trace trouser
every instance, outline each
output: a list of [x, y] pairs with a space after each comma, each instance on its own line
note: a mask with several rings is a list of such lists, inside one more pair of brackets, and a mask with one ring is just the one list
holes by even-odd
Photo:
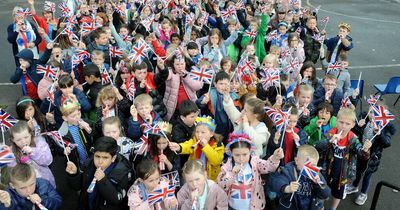
[[359, 184], [362, 178], [361, 193], [362, 193], [366, 194], [369, 188], [371, 181], [373, 172], [371, 171], [373, 170], [367, 170], [368, 166], [368, 160], [358, 160], [357, 163], [356, 177], [352, 184], [353, 186], [358, 187]]

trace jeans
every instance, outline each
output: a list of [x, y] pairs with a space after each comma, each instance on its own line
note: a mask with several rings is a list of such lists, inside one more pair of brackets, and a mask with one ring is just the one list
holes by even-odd
[[352, 185], [356, 187], [358, 186], [361, 180], [363, 177], [361, 189], [361, 193], [362, 193], [366, 194], [370, 185], [372, 177], [372, 173], [374, 173], [370, 170], [367, 170], [368, 166], [368, 160], [358, 160], [357, 162], [357, 166], [356, 177]]

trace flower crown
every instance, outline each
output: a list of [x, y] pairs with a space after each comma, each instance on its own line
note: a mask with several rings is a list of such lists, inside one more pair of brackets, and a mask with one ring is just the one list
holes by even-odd
[[231, 145], [237, 142], [245, 142], [249, 144], [250, 146], [250, 153], [253, 154], [256, 148], [253, 142], [247, 134], [241, 133], [231, 133], [229, 136], [228, 143], [225, 148], [225, 153], [229, 156], [231, 156]]
[[210, 128], [210, 130], [212, 130], [214, 132], [216, 128], [215, 120], [213, 119], [209, 116], [203, 116], [201, 117], [197, 117], [195, 121], [198, 124], [203, 124]]
[[346, 28], [351, 34], [352, 29], [350, 24], [342, 22], [338, 25], [339, 28], [343, 28], [341, 27]]

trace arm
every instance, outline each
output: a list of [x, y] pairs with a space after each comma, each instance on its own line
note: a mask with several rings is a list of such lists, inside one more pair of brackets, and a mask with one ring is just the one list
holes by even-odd
[[195, 151], [192, 148], [192, 144], [193, 146], [196, 142], [197, 141], [193, 138], [191, 139], [179, 144], [181, 146], [181, 150], [180, 154], [191, 154]]
[[383, 130], [380, 135], [376, 136], [375, 140], [378, 144], [379, 145], [383, 148], [387, 148], [391, 146], [391, 138], [396, 132], [396, 128], [392, 125], [394, 124], [389, 123]]
[[[76, 91], [77, 89], [76, 95], [79, 102], [81, 106], [81, 111], [84, 112], [89, 112], [91, 109], [91, 105], [87, 98], [83, 92], [78, 90], [77, 88]], [[73, 89], [75, 90], [75, 88]]]
[[23, 76], [22, 69], [19, 67], [17, 67], [16, 70], [12, 76], [11, 75], [10, 81], [15, 84], [16, 83], [18, 83], [20, 81], [22, 74]]
[[260, 127], [260, 123], [256, 128], [251, 127], [248, 122], [244, 122], [246, 123], [243, 123], [243, 132], [247, 134], [253, 141], [257, 149], [258, 148], [263, 148], [263, 146], [269, 138], [270, 136], [270, 134], [267, 128], [263, 122], [261, 126]]
[[34, 42], [36, 47], [37, 46], [38, 46], [42, 40], [42, 39], [39, 32], [38, 31], [35, 25], [30, 22], [29, 22], [31, 25], [34, 32], [36, 36], [36, 38]]
[[273, 172], [277, 171], [275, 170], [279, 167], [280, 159], [276, 160], [276, 159], [273, 154], [272, 156], [269, 157], [268, 160], [258, 159], [260, 158], [254, 157], [252, 158], [257, 158], [257, 168], [260, 173], [261, 174], [265, 174]]
[[113, 24], [111, 20], [110, 22], [109, 27], [111, 31], [112, 35], [113, 37], [114, 35], [115, 41], [116, 41], [119, 48], [124, 50], [124, 52], [126, 48], [127, 50], [127, 44], [123, 41], [121, 37], [117, 32], [114, 25]]
[[237, 16], [240, 23], [242, 25], [244, 29], [247, 29], [249, 27], [250, 23], [247, 21], [245, 15], [246, 17], [245, 11], [243, 10], [237, 10]]
[[216, 166], [219, 166], [221, 163], [223, 159], [224, 155], [224, 147], [222, 143], [221, 142], [221, 146], [218, 146], [218, 145], [214, 148], [213, 148], [208, 144], [202, 148], [202, 151], [205, 155], [207, 159], [209, 164]]
[[230, 100], [228, 103], [223, 102], [223, 106], [225, 111], [232, 123], [234, 123], [241, 117], [241, 113], [240, 112], [235, 106], [231, 97]]
[[45, 141], [45, 139], [41, 136], [39, 136], [37, 142], [37, 144], [35, 148], [33, 148], [32, 147], [33, 151], [30, 156], [33, 161], [35, 161], [38, 165], [43, 166], [48, 166], [52, 163], [53, 159], [50, 149], [48, 145]]
[[270, 18], [269, 15], [265, 14], [262, 14], [261, 19], [261, 23], [258, 30], [258, 33], [264, 36], [265, 36], [265, 35], [267, 31], [267, 26], [269, 22]]
[[155, 52], [157, 56], [162, 57], [166, 56], [166, 50], [162, 47], [158, 41], [159, 40], [154, 40], [151, 42]]
[[[42, 200], [41, 204], [47, 208], [48, 209], [58, 209], [60, 208], [62, 203], [62, 199], [61, 197], [56, 190], [56, 189], [53, 188], [50, 183], [46, 181], [46, 185], [44, 186], [39, 186], [39, 188], [48, 188], [44, 190], [44, 194], [40, 194], [39, 196], [40, 196]], [[39, 189], [38, 191], [42, 191], [42, 190]]]
[[124, 200], [125, 196], [126, 189], [128, 188], [128, 178], [127, 173], [119, 180], [111, 180], [107, 177], [105, 177], [97, 182], [97, 186], [99, 193], [103, 196], [105, 200], [113, 205], [117, 205], [121, 203]]
[[233, 31], [235, 32], [232, 32], [230, 36], [229, 35], [228, 39], [224, 40], [224, 44], [226, 47], [234, 42], [238, 37], [238, 31]]
[[9, 43], [14, 44], [16, 44], [16, 40], [18, 36], [18, 32], [13, 30], [15, 29], [14, 28], [15, 24], [13, 23], [9, 25], [7, 29], [8, 35], [7, 39]]
[[51, 56], [52, 50], [53, 49], [48, 49], [46, 46], [46, 49], [44, 53], [39, 59], [36, 63], [37, 64], [45, 65], [47, 63]]
[[231, 190], [231, 185], [235, 182], [235, 178], [231, 170], [228, 169], [229, 166], [230, 168], [230, 163], [229, 165], [228, 162], [222, 166], [219, 174], [217, 180], [218, 185], [226, 192], [229, 192], [230, 188]]

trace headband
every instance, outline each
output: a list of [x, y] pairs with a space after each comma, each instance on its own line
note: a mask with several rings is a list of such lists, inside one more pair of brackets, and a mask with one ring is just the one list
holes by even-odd
[[25, 98], [27, 99], [24, 99], [18, 102], [17, 105], [18, 106], [23, 103], [28, 102], [32, 102], [33, 103], [35, 102], [31, 99], [29, 98]]

